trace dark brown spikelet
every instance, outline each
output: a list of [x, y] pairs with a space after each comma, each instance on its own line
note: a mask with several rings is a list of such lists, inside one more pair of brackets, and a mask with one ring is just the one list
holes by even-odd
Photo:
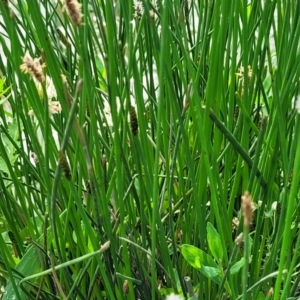
[[56, 30], [57, 31], [57, 35], [59, 39], [66, 47], [70, 47], [71, 46], [69, 41], [68, 39], [58, 27]]
[[278, 202], [276, 206], [276, 214], [278, 215], [282, 214], [281, 213], [282, 206], [281, 203]]
[[89, 118], [90, 116], [90, 108], [89, 101], [87, 101], [86, 104], [86, 114]]
[[61, 151], [59, 151], [59, 165], [62, 169], [62, 170], [64, 173], [65, 177], [69, 180], [71, 180], [71, 171], [65, 154]]
[[91, 195], [92, 193], [95, 189], [94, 185], [88, 180], [85, 180], [85, 184], [87, 193]]
[[15, 257], [18, 257], [17, 245], [15, 237], [12, 231], [8, 231], [8, 235], [10, 239], [12, 244], [13, 250]]
[[239, 247], [240, 254], [243, 254], [244, 253], [244, 249], [245, 245], [244, 246], [244, 241], [243, 241], [238, 245]]
[[182, 7], [184, 14], [185, 18], [187, 19], [189, 15], [189, 4], [188, 0], [182, 0]]
[[8, 235], [13, 245], [14, 244], [16, 243], [16, 240], [14, 235], [12, 231], [8, 231]]
[[135, 136], [138, 134], [138, 120], [135, 108], [132, 105], [130, 108], [130, 121], [132, 134]]
[[239, 106], [236, 105], [234, 109], [234, 121], [236, 122], [238, 120], [239, 112]]

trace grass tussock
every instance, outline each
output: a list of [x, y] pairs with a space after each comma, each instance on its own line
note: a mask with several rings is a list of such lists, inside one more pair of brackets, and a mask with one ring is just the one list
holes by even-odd
[[299, 299], [299, 236], [299, 179], [300, 171], [299, 124], [300, 32], [300, 1], [112, 1], [54, 1], [3, 1], [0, 5], [0, 244], [0, 299], [21, 299]]

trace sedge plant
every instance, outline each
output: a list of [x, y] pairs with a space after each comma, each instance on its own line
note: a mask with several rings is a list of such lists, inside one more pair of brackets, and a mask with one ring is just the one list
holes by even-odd
[[299, 132], [300, 24], [300, 1], [145, 0], [141, 1], [90, 0], [1, 1], [0, 8], [0, 233], [0, 299], [297, 299], [299, 295], [299, 186], [300, 164]]

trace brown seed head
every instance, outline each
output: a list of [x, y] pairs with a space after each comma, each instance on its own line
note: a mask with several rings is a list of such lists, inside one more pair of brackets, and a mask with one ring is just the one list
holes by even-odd
[[79, 26], [83, 23], [81, 23], [82, 15], [81, 10], [82, 4], [81, 4], [76, 0], [65, 0], [65, 4], [67, 11], [67, 13], [72, 21], [76, 26]]
[[28, 73], [39, 82], [41, 83], [45, 81], [45, 77], [43, 73], [43, 67], [44, 69], [46, 65], [43, 63], [44, 64], [40, 64], [40, 60], [37, 58], [32, 58], [28, 51], [27, 50], [23, 58], [23, 62], [20, 67], [21, 71], [25, 73]]
[[242, 211], [244, 219], [244, 226], [249, 227], [252, 223], [253, 217], [253, 213], [254, 207], [252, 198], [248, 191], [246, 191], [242, 197]]
[[124, 294], [128, 294], [129, 292], [129, 285], [128, 280], [125, 280], [123, 284], [123, 292]]
[[138, 120], [135, 108], [132, 105], [130, 108], [130, 121], [132, 134], [135, 136], [138, 134]]
[[65, 176], [68, 180], [71, 180], [71, 172], [68, 161], [67, 160], [65, 153], [61, 151], [59, 151], [59, 165], [63, 171]]
[[274, 293], [273, 287], [271, 287], [268, 292], [267, 295], [267, 297], [271, 297]]
[[241, 245], [239, 244], [243, 243], [243, 233], [241, 233], [236, 237], [235, 241], [236, 245]]

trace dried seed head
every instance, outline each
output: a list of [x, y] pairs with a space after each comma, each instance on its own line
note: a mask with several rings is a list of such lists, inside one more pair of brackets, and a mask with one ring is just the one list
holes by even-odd
[[23, 62], [20, 66], [21, 71], [25, 73], [28, 73], [39, 82], [41, 83], [45, 81], [45, 77], [43, 73], [43, 67], [44, 69], [46, 65], [43, 63], [44, 64], [40, 64], [40, 59], [36, 58], [33, 59], [27, 50], [23, 58]]
[[68, 180], [71, 180], [71, 171], [65, 154], [61, 151], [59, 151], [59, 165], [63, 171], [65, 176]]
[[102, 253], [107, 250], [110, 246], [110, 241], [105, 242], [103, 245], [101, 245], [100, 249], [101, 253]]
[[271, 287], [268, 292], [267, 295], [267, 297], [271, 297], [274, 293], [273, 287]]
[[138, 134], [138, 120], [135, 108], [132, 105], [130, 108], [130, 121], [132, 134], [135, 136]]
[[30, 152], [30, 157], [32, 161], [35, 165], [39, 163], [38, 157], [34, 152]]
[[243, 233], [241, 233], [236, 237], [235, 241], [236, 245], [241, 245], [239, 244], [243, 243]]
[[81, 23], [82, 15], [81, 10], [82, 4], [81, 4], [76, 0], [65, 0], [65, 4], [67, 11], [67, 13], [72, 21], [74, 25], [79, 26], [83, 23]]
[[232, 220], [232, 233], [235, 233], [239, 225], [239, 219], [236, 217], [235, 216]]
[[48, 102], [49, 108], [49, 112], [51, 115], [61, 113], [62, 108], [60, 102], [58, 101], [50, 101]]
[[125, 280], [123, 284], [123, 292], [124, 294], [128, 294], [129, 292], [129, 287], [128, 280]]
[[151, 19], [155, 19], [155, 12], [152, 10], [150, 10], [149, 13], [149, 15]]
[[254, 207], [253, 201], [251, 196], [247, 190], [242, 197], [242, 211], [244, 219], [244, 226], [248, 227], [252, 224]]
[[133, 15], [136, 20], [140, 20], [144, 12], [144, 7], [142, 1], [137, 1], [135, 0], [133, 3], [134, 10], [134, 14]]

